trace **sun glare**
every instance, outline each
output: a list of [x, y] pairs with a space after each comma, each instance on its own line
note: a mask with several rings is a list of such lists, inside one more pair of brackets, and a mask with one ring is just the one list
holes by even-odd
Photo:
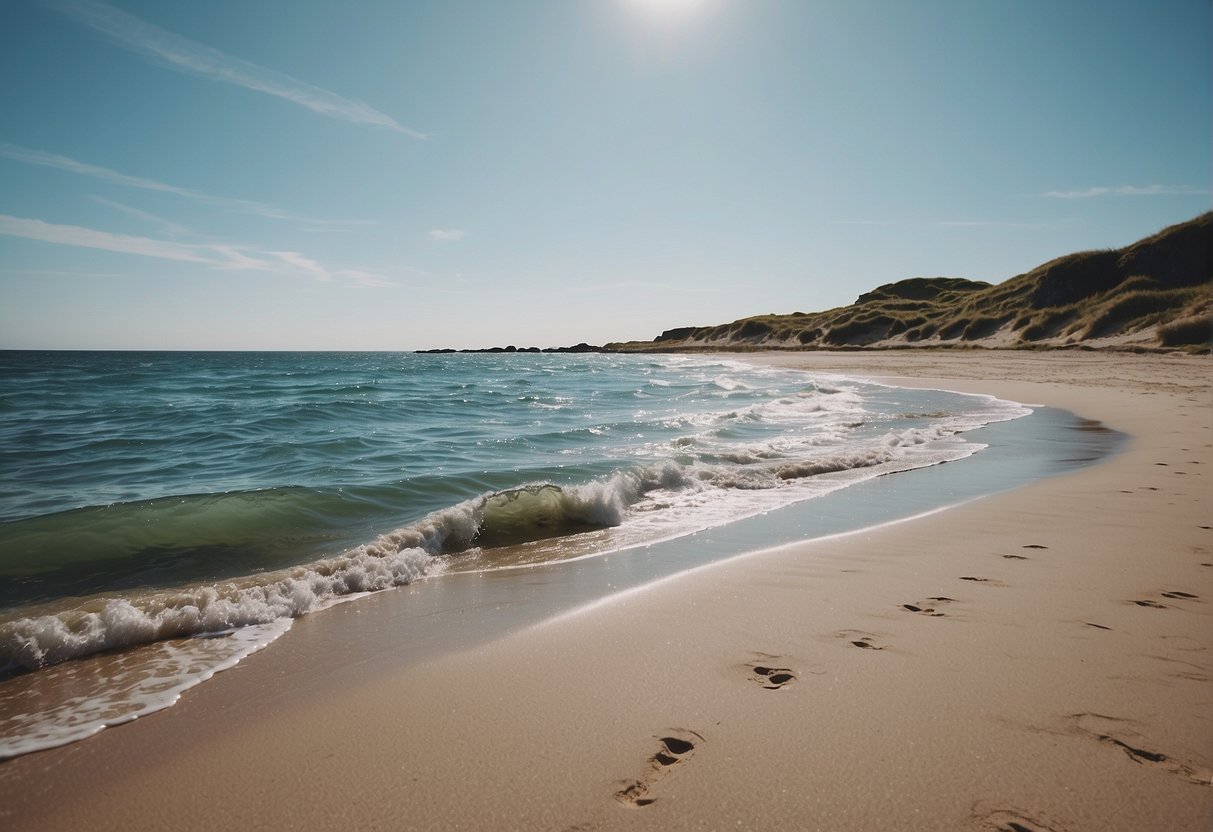
[[629, 5], [649, 14], [664, 16], [678, 16], [690, 13], [705, 5], [708, 0], [628, 0]]

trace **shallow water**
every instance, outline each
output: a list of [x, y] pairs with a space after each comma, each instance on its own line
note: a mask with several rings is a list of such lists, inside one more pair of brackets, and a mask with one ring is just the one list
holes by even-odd
[[[871, 524], [918, 502], [934, 507], [1047, 474], [1064, 459], [1099, 457], [1107, 448], [1084, 449], [1073, 420], [986, 397], [893, 388], [708, 358], [551, 355], [0, 353], [0, 446], [10, 458], [0, 486], [0, 665], [21, 674], [0, 685], [0, 756], [69, 741], [173, 702], [181, 691], [271, 642], [298, 616], [371, 592], [453, 571], [501, 571], [572, 559], [572, 591], [546, 592], [567, 605], [747, 549], [828, 533], [840, 505], [843, 525]], [[907, 494], [847, 500], [858, 484], [915, 468]], [[114, 649], [154, 643], [122, 666], [121, 682], [108, 682]], [[88, 694], [69, 695], [88, 665], [96, 670]], [[940, 463], [964, 460], [989, 445], [959, 476]]]

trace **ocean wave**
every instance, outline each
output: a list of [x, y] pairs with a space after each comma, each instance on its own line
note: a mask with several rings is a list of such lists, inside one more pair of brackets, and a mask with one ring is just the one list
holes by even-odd
[[751, 389], [750, 385], [735, 378], [723, 374], [712, 379], [711, 382], [720, 389], [729, 393], [739, 390], [746, 390]]
[[113, 649], [293, 618], [325, 607], [345, 596], [383, 589], [417, 580], [431, 568], [433, 557], [422, 550], [407, 548], [388, 553], [380, 541], [359, 551], [276, 575], [263, 575], [241, 581], [168, 591], [154, 591], [125, 598], [96, 599], [62, 612], [18, 619], [0, 624], [0, 673], [41, 667]]
[[179, 589], [135, 592], [121, 598], [96, 598], [66, 610], [0, 622], [0, 672], [37, 668], [113, 649], [294, 618], [324, 608], [350, 595], [377, 591], [413, 582], [442, 568], [443, 556], [474, 549], [490, 550], [622, 525], [632, 508], [654, 492], [769, 490], [817, 475], [869, 468], [897, 460], [908, 449], [955, 433], [947, 425], [890, 432], [859, 449], [837, 450], [782, 462], [770, 447], [723, 455], [722, 464], [664, 462], [633, 467], [585, 484], [560, 486], [545, 482], [494, 492], [453, 505], [340, 554], [310, 564], [229, 581]]
[[[622, 526], [643, 513], [645, 534], [686, 533], [689, 522], [702, 528], [809, 496], [811, 478], [854, 471], [865, 477], [965, 456], [974, 449], [924, 452], [913, 460], [901, 461], [922, 447], [985, 423], [1024, 414], [1000, 401], [953, 418], [940, 410], [931, 424], [878, 434], [872, 428], [883, 417], [866, 413], [864, 400], [849, 386], [816, 385], [732, 410], [688, 413], [650, 423], [678, 430], [693, 427], [695, 436], [669, 437], [625, 451], [641, 463], [577, 484], [556, 484], [547, 479], [511, 488], [498, 488], [452, 504], [338, 554], [286, 569], [273, 562], [265, 572], [222, 581], [175, 577], [178, 589], [119, 589], [119, 597], [94, 596], [63, 610], [50, 605], [0, 620], [0, 673], [31, 669], [118, 648], [295, 618], [356, 595], [406, 584], [445, 569], [446, 556], [479, 549], [491, 565], [493, 551]], [[225, 534], [204, 542], [208, 559], [224, 547], [239, 551], [242, 539], [228, 538], [245, 523], [263, 523], [269, 506], [282, 503], [274, 529], [285, 529], [298, 520], [299, 500], [312, 500], [320, 492], [295, 489], [285, 496], [213, 496], [187, 501], [174, 498], [146, 503], [139, 510], [156, 511], [161, 533], [191, 526], [204, 508], [211, 525]], [[554, 449], [554, 437], [627, 424], [604, 421], [545, 435]], [[161, 548], [155, 535], [126, 542], [138, 556]], [[742, 389], [746, 385], [722, 374], [709, 380], [718, 388]], [[785, 495], [750, 500], [737, 494], [789, 489]], [[750, 423], [776, 426], [778, 433], [754, 431]], [[130, 519], [130, 511], [113, 514], [115, 522]], [[639, 540], [635, 534], [622, 534], [617, 540]], [[341, 496], [332, 511], [345, 505]]]
[[509, 546], [618, 525], [623, 521], [629, 507], [656, 488], [677, 488], [687, 483], [685, 472], [675, 464], [664, 464], [618, 472], [609, 478], [573, 487], [542, 483], [486, 494], [443, 509], [336, 556], [301, 566], [229, 581], [179, 589], [142, 591], [119, 598], [95, 598], [66, 610], [0, 622], [0, 673], [36, 668], [113, 649], [293, 618], [324, 608], [349, 595], [377, 591], [413, 582], [441, 568], [442, 556], [477, 548]]

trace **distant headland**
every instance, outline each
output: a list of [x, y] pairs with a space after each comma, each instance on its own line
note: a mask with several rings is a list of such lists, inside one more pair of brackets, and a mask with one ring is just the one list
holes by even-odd
[[821, 312], [761, 315], [716, 325], [679, 327], [664, 331], [652, 340], [540, 349], [509, 346], [477, 350], [437, 349], [425, 353], [602, 352], [676, 352], [778, 350], [845, 350], [934, 348], [1173, 350], [1208, 353], [1213, 337], [1213, 211], [1161, 231], [1123, 248], [1080, 252], [1062, 256], [998, 284], [951, 277], [917, 277], [886, 284], [860, 295], [853, 304]]
[[457, 349], [445, 348], [421, 350], [415, 351], [420, 354], [480, 353], [595, 353], [605, 351], [604, 347], [591, 345], [583, 342], [572, 346], [550, 348], [528, 347], [522, 348], [512, 345], [504, 347], [497, 347], [477, 349]]

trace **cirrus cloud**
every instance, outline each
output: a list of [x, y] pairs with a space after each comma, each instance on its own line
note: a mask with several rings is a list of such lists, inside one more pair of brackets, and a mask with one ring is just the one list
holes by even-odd
[[260, 250], [245, 246], [218, 242], [186, 243], [119, 234], [80, 226], [51, 223], [41, 220], [0, 214], [0, 235], [15, 237], [53, 244], [101, 250], [144, 257], [196, 264], [227, 271], [257, 271], [304, 276], [320, 281], [338, 280], [358, 287], [378, 287], [394, 285], [386, 276], [362, 269], [329, 267], [298, 251]]
[[233, 85], [284, 99], [322, 115], [354, 123], [388, 128], [416, 139], [428, 139], [428, 135], [400, 124], [395, 119], [364, 102], [348, 98], [282, 73], [227, 54], [217, 49], [190, 40], [105, 3], [94, 0], [44, 0], [45, 5], [98, 32], [131, 51], [182, 72]]
[[265, 203], [249, 200], [212, 195], [198, 190], [170, 184], [143, 177], [135, 176], [61, 155], [0, 142], [0, 157], [22, 163], [62, 170], [120, 186], [171, 194], [223, 209], [278, 220], [293, 220], [315, 225], [349, 226], [371, 224], [361, 220], [326, 220], [302, 216]]

